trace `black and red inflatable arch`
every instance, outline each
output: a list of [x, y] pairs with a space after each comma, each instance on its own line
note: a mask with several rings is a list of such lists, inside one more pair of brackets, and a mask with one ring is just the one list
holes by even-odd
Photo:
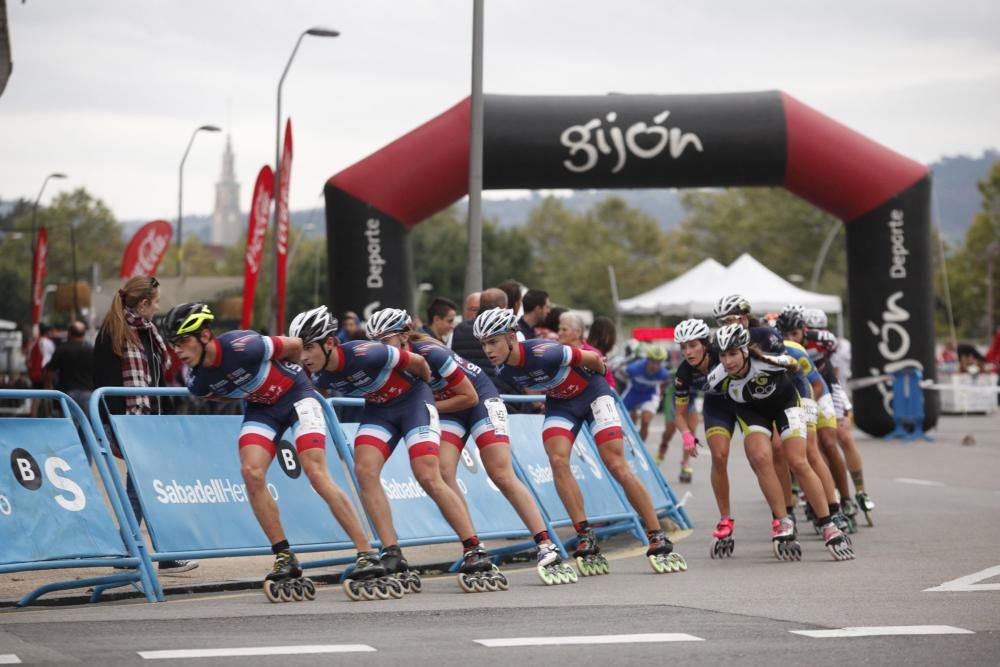
[[[853, 375], [857, 378], [917, 366], [931, 379], [935, 371], [929, 219], [930, 177], [927, 167], [887, 149], [779, 91], [711, 95], [485, 96], [484, 187], [490, 189], [782, 186], [845, 221], [847, 232]], [[331, 178], [325, 187], [332, 305], [335, 312], [372, 310], [386, 306], [412, 307], [413, 291], [412, 265], [407, 254], [406, 230], [467, 194], [470, 114], [468, 98], [398, 140]], [[893, 427], [887, 388], [877, 384], [854, 392], [858, 427], [873, 435], [887, 434]], [[935, 425], [938, 411], [935, 392], [926, 393], [926, 428]], [[441, 248], [441, 252], [465, 252], [464, 248]]]

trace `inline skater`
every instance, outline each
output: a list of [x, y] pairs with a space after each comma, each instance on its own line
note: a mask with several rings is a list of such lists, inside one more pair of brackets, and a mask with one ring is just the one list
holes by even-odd
[[609, 572], [606, 558], [601, 554], [593, 531], [588, 522], [582, 495], [569, 464], [575, 438], [585, 422], [590, 428], [602, 459], [610, 473], [620, 484], [645, 525], [649, 542], [647, 557], [657, 573], [685, 570], [687, 566], [663, 531], [647, 490], [631, 470], [624, 457], [624, 434], [615, 400], [603, 376], [608, 368], [599, 354], [550, 341], [536, 339], [519, 342], [515, 334], [516, 318], [511, 310], [495, 307], [479, 314], [474, 323], [474, 333], [499, 376], [526, 390], [545, 392], [546, 398], [543, 438], [558, 493], [576, 529], [578, 541], [574, 555], [582, 576]]
[[[816, 511], [825, 544], [836, 561], [854, 559], [854, 552], [842, 532], [831, 520], [822, 483], [810, 465], [806, 453], [806, 425], [798, 394], [788, 373], [799, 366], [790, 356], [764, 354], [757, 345], [751, 345], [751, 335], [741, 323], [724, 325], [715, 334], [721, 362], [709, 375], [708, 383], [714, 390], [723, 391], [736, 405], [736, 411], [748, 449], [769, 450], [772, 428], [776, 427], [782, 438], [784, 453], [800, 484]], [[783, 505], [781, 488], [775, 475], [767, 496], [775, 515], [772, 536], [775, 555], [783, 560], [789, 558], [788, 545], [794, 538], [794, 526]]]
[[508, 417], [505, 405], [495, 386], [478, 366], [464, 359], [428, 336], [412, 330], [411, 318], [404, 310], [388, 308], [373, 313], [366, 326], [369, 337], [391, 347], [421, 355], [427, 362], [431, 371], [430, 387], [433, 392], [441, 424], [440, 464], [442, 476], [459, 498], [464, 498], [455, 476], [467, 436], [471, 436], [478, 448], [486, 473], [510, 503], [532, 533], [537, 547], [536, 571], [546, 585], [575, 582], [578, 576], [571, 566], [563, 564], [557, 547], [551, 540], [539, 510], [529, 490], [517, 476], [513, 467], [508, 429]]
[[439, 418], [431, 390], [426, 383], [431, 380], [431, 370], [422, 356], [372, 341], [355, 340], [341, 344], [336, 337], [337, 324], [324, 305], [296, 315], [291, 324], [289, 333], [302, 341], [302, 362], [318, 387], [334, 389], [344, 396], [363, 397], [365, 401], [361, 420], [355, 439], [355, 468], [362, 502], [384, 546], [382, 556], [391, 559], [397, 574], [402, 567], [409, 591], [418, 592], [421, 585], [405, 574], [407, 566], [400, 550], [389, 503], [381, 483], [380, 475], [386, 461], [400, 441], [405, 443], [415, 479], [436, 504], [463, 544], [463, 558], [458, 584], [467, 592], [506, 590], [508, 583], [479, 541], [462, 500], [443, 480], [438, 459], [440, 444]]
[[323, 411], [303, 368], [293, 361], [301, 354], [301, 342], [295, 337], [263, 336], [251, 331], [237, 330], [214, 336], [210, 326], [215, 317], [206, 304], [185, 302], [172, 309], [164, 320], [166, 337], [182, 361], [191, 369], [188, 387], [193, 395], [210, 400], [241, 400], [244, 406], [243, 422], [238, 441], [242, 474], [252, 508], [275, 556], [275, 562], [264, 583], [265, 594], [272, 602], [315, 598], [315, 588], [311, 580], [302, 577], [302, 570], [282, 528], [277, 505], [267, 488], [266, 473], [276, 454], [281, 435], [288, 428], [292, 432], [300, 463], [313, 488], [327, 503], [334, 517], [347, 533], [357, 549], [354, 577], [373, 582], [364, 588], [366, 599], [402, 597], [402, 590], [383, 579], [385, 571], [366, 536], [349, 498], [333, 481], [329, 474], [325, 455], [326, 425]]
[[659, 346], [652, 345], [644, 347], [644, 355], [628, 364], [624, 370], [628, 380], [628, 385], [622, 396], [623, 402], [633, 421], [638, 424], [640, 437], [645, 445], [651, 423], [658, 410], [663, 386], [669, 379], [670, 375], [664, 364], [666, 360], [666, 352]]

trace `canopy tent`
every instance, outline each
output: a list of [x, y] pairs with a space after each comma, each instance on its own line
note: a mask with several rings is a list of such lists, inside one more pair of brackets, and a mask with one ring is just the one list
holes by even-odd
[[621, 301], [619, 305], [619, 313], [636, 315], [649, 314], [686, 316], [710, 315], [718, 300], [725, 295], [739, 293], [748, 299], [756, 313], [780, 311], [786, 304], [799, 304], [808, 308], [819, 308], [828, 313], [839, 315], [842, 311], [841, 299], [837, 296], [811, 292], [795, 286], [779, 276], [748, 254], [743, 254], [727, 268], [712, 259], [707, 259], [679, 277], [647, 292]]

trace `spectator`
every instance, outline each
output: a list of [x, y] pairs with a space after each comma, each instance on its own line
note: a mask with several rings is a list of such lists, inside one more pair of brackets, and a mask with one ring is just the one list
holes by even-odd
[[549, 310], [541, 324], [537, 329], [537, 337], [553, 340], [559, 340], [558, 331], [562, 314], [568, 312], [568, 308], [560, 306], [551, 306]]
[[[346, 311], [341, 319], [341, 324], [337, 336], [341, 343], [357, 338], [355, 334], [359, 333], [359, 326], [360, 320], [357, 314], [352, 311]], [[361, 339], [365, 338], [363, 331], [360, 331]]]
[[472, 322], [480, 311], [481, 292], [473, 292], [466, 297], [463, 308], [463, 321], [467, 321]]
[[45, 383], [47, 387], [55, 386], [56, 389], [67, 394], [85, 411], [93, 388], [93, 346], [85, 340], [86, 328], [82, 322], [73, 321], [68, 328], [68, 340], [55, 350], [45, 368]]
[[521, 309], [522, 301], [522, 287], [519, 282], [513, 279], [508, 279], [498, 284], [497, 288], [504, 292], [507, 297], [507, 307], [517, 315]]
[[[473, 336], [472, 330], [475, 316], [479, 313], [475, 313], [470, 317], [465, 319], [455, 327], [452, 339], [452, 348], [455, 353], [483, 369], [501, 394], [517, 394], [522, 392], [505, 381], [497, 379], [495, 370], [492, 364], [486, 356], [478, 339]], [[480, 309], [483, 311], [498, 307], [507, 308], [507, 298], [504, 292], [497, 288], [489, 288], [478, 295]], [[521, 404], [507, 404], [509, 412], [521, 412]], [[468, 306], [468, 298], [465, 305]]]
[[980, 353], [976, 347], [971, 344], [965, 343], [960, 343], [957, 348], [960, 372], [962, 373], [975, 374], [989, 370], [989, 364], [984, 356]]
[[429, 305], [427, 313], [427, 323], [421, 326], [420, 330], [450, 347], [452, 333], [455, 327], [455, 320], [458, 306], [452, 301], [444, 297], [438, 296], [433, 299]]
[[606, 372], [604, 377], [611, 389], [616, 390], [616, 384], [608, 366], [606, 357], [603, 352], [588, 343], [584, 339], [585, 326], [583, 320], [578, 314], [567, 311], [560, 315], [557, 332], [559, 342], [567, 346], [598, 353], [604, 362]]
[[[45, 389], [45, 368], [51, 359], [56, 347], [51, 335], [53, 327], [41, 322], [38, 326], [39, 335], [30, 345], [28, 355], [28, 374], [33, 389]], [[32, 417], [49, 416], [50, 406], [48, 401], [31, 400], [30, 413]]]
[[[166, 379], [170, 371], [170, 355], [164, 342], [152, 320], [158, 309], [160, 299], [159, 284], [155, 277], [139, 276], [129, 280], [114, 297], [100, 329], [93, 350], [93, 386], [98, 387], [117, 386], [141, 389], [168, 385]], [[110, 425], [109, 414], [158, 415], [167, 412], [169, 403], [159, 397], [138, 396], [106, 397], [102, 412], [102, 421], [114, 454], [120, 458], [121, 454]], [[199, 567], [196, 561], [171, 560], [160, 562], [158, 566], [161, 573], [179, 573]], [[143, 515], [132, 477], [127, 475], [126, 491], [137, 521], [141, 523]]]
[[517, 322], [518, 329], [525, 339], [532, 339], [537, 337], [536, 328], [542, 326], [551, 307], [548, 292], [538, 289], [530, 289], [523, 295], [523, 314]]
[[617, 330], [616, 326], [613, 320], [605, 316], [597, 316], [591, 326], [587, 338], [587, 343], [597, 349], [603, 357], [607, 358], [616, 344]]

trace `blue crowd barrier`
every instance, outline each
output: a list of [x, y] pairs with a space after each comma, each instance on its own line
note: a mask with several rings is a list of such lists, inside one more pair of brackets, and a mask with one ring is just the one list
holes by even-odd
[[128, 585], [139, 585], [149, 602], [163, 598], [152, 570], [149, 555], [128, 520], [128, 511], [114, 491], [107, 494], [115, 520], [107, 510], [91, 469], [91, 460], [107, 490], [112, 488], [112, 472], [83, 412], [75, 402], [62, 392], [31, 390], [0, 390], [0, 399], [58, 400], [64, 417], [35, 419], [25, 418], [7, 418], [0, 420], [0, 450], [9, 462], [10, 475], [0, 475], [0, 573], [99, 566], [131, 568], [128, 572], [46, 584], [20, 599], [17, 604], [23, 607], [47, 592], [94, 586], [91, 601], [97, 601], [105, 589]]
[[885, 438], [890, 439], [915, 440], [915, 439], [932, 440], [923, 430], [923, 424], [925, 416], [924, 407], [924, 398], [922, 384], [922, 373], [919, 369], [911, 368], [904, 368], [893, 373], [893, 392], [891, 402], [891, 407], [893, 412], [894, 428]]

